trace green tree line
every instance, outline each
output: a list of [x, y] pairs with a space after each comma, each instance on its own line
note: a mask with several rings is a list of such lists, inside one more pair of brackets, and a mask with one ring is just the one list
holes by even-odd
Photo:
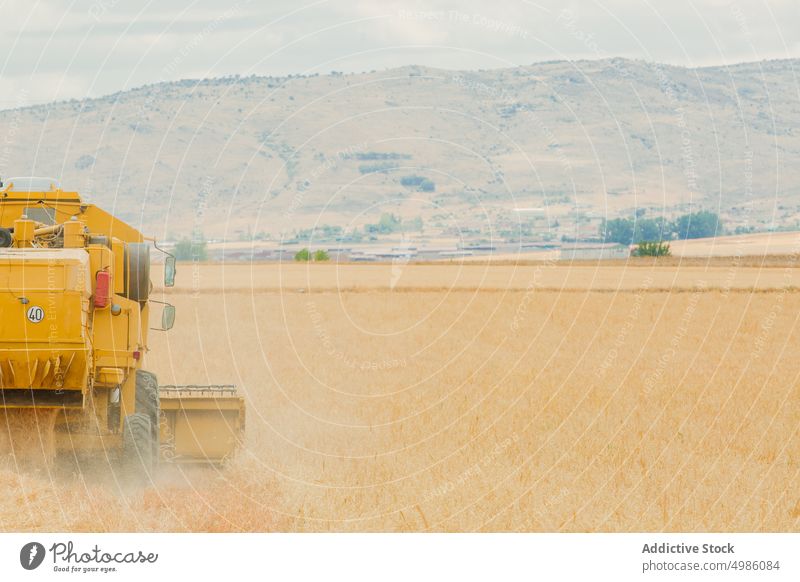
[[620, 218], [604, 221], [600, 228], [600, 235], [605, 241], [623, 244], [637, 244], [644, 241], [667, 241], [675, 239], [688, 239], [712, 237], [722, 232], [722, 222], [717, 214], [707, 211], [701, 211], [683, 215], [672, 221], [662, 217], [650, 218], [638, 217], [634, 219]]

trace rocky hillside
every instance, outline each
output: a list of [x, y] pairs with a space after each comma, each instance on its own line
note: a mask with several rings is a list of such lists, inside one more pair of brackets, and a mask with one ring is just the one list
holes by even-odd
[[201, 231], [208, 237], [234, 239], [252, 235], [289, 236], [296, 229], [325, 225], [350, 228], [376, 222], [383, 212], [423, 222], [426, 233], [445, 232], [494, 237], [519, 221], [531, 220], [553, 236], [594, 228], [602, 216], [632, 216], [635, 211], [672, 215], [697, 207], [721, 211], [728, 227], [796, 226], [800, 212], [800, 61], [773, 61], [722, 67], [688, 69], [614, 58], [600, 61], [552, 62], [502, 70], [457, 72], [414, 67], [362, 74], [280, 78], [238, 77], [157, 84], [105, 97], [0, 111], [0, 171], [4, 177], [27, 175], [58, 177], [64, 189], [74, 189], [161, 237]]

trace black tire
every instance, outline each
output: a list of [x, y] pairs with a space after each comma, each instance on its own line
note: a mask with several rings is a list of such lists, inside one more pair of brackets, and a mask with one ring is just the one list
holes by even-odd
[[160, 445], [160, 403], [157, 378], [155, 374], [144, 370], [136, 370], [136, 377], [135, 400], [135, 412], [145, 414], [150, 419], [154, 451], [154, 460], [158, 461]]
[[13, 236], [10, 230], [5, 228], [0, 228], [0, 248], [7, 248], [12, 246], [13, 242]]
[[147, 415], [140, 413], [135, 413], [125, 417], [123, 424], [123, 465], [128, 478], [136, 480], [145, 480], [151, 478], [155, 466], [153, 438], [153, 433], [150, 419]]
[[125, 250], [125, 270], [124, 274], [125, 286], [125, 296], [133, 301], [144, 302], [148, 300], [150, 289], [150, 246], [146, 243], [127, 243]]
[[158, 384], [157, 377], [153, 373], [143, 370], [136, 370], [136, 377], [135, 402], [135, 412], [140, 412], [148, 415], [153, 420], [157, 420], [159, 415], [159, 403]]

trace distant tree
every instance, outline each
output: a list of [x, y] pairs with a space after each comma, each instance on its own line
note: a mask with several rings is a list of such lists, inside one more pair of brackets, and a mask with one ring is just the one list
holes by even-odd
[[662, 216], [652, 219], [641, 218], [637, 220], [623, 218], [619, 218], [606, 221], [601, 227], [601, 236], [605, 241], [628, 245], [646, 241], [659, 241], [671, 239], [673, 227]]
[[656, 241], [669, 240], [672, 236], [673, 227], [662, 216], [652, 219], [639, 218], [636, 222], [634, 230], [633, 242], [638, 243], [644, 241]]
[[608, 242], [614, 242], [622, 244], [631, 244], [633, 240], [634, 230], [634, 221], [623, 218], [618, 218], [605, 221], [601, 228], [601, 237]]
[[318, 262], [327, 261], [331, 259], [327, 251], [323, 250], [318, 250], [313, 253], [313, 261]]
[[413, 175], [408, 175], [402, 177], [400, 181], [403, 186], [410, 187], [417, 187], [421, 185], [424, 180], [427, 180], [423, 176]]
[[387, 153], [379, 152], [359, 152], [354, 155], [358, 160], [387, 160], [410, 159], [412, 155], [392, 152]]
[[306, 262], [310, 260], [310, 252], [308, 248], [303, 248], [294, 255], [294, 260], [300, 262]]
[[436, 190], [435, 182], [423, 176], [413, 175], [402, 176], [400, 181], [403, 186], [411, 188], [416, 187], [418, 191], [428, 192], [432, 192]]
[[423, 192], [434, 192], [436, 188], [435, 184], [432, 180], [425, 178], [419, 185], [419, 190]]
[[401, 220], [393, 214], [383, 213], [380, 218], [377, 229], [380, 234], [390, 234], [400, 229], [401, 224]]
[[193, 240], [185, 237], [176, 243], [174, 251], [174, 255], [178, 261], [204, 261], [208, 258], [206, 241], [200, 238]]
[[418, 216], [414, 218], [403, 222], [402, 226], [402, 230], [408, 232], [419, 232], [423, 230], [423, 219]]
[[380, 173], [388, 173], [389, 171], [398, 167], [398, 165], [394, 163], [386, 162], [378, 162], [380, 163], [369, 164], [365, 164], [359, 165], [358, 169], [361, 174]]
[[674, 229], [679, 239], [684, 239], [705, 238], [714, 236], [722, 231], [722, 224], [717, 214], [707, 211], [702, 211], [680, 216], [675, 222]]

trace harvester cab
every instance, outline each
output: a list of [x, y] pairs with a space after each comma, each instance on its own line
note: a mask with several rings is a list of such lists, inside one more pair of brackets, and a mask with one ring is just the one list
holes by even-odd
[[[34, 410], [52, 418], [54, 453], [117, 455], [127, 467], [148, 472], [160, 461], [218, 463], [230, 457], [241, 443], [244, 427], [244, 402], [233, 386], [159, 386], [156, 376], [143, 367], [148, 348], [151, 304], [161, 304], [160, 330], [170, 329], [175, 319], [174, 306], [151, 299], [150, 253], [152, 245], [139, 231], [96, 206], [84, 203], [76, 192], [63, 191], [53, 182], [38, 184], [29, 179], [12, 179], [0, 187], [0, 417]], [[164, 252], [164, 286], [173, 286], [176, 270], [174, 257]]]

